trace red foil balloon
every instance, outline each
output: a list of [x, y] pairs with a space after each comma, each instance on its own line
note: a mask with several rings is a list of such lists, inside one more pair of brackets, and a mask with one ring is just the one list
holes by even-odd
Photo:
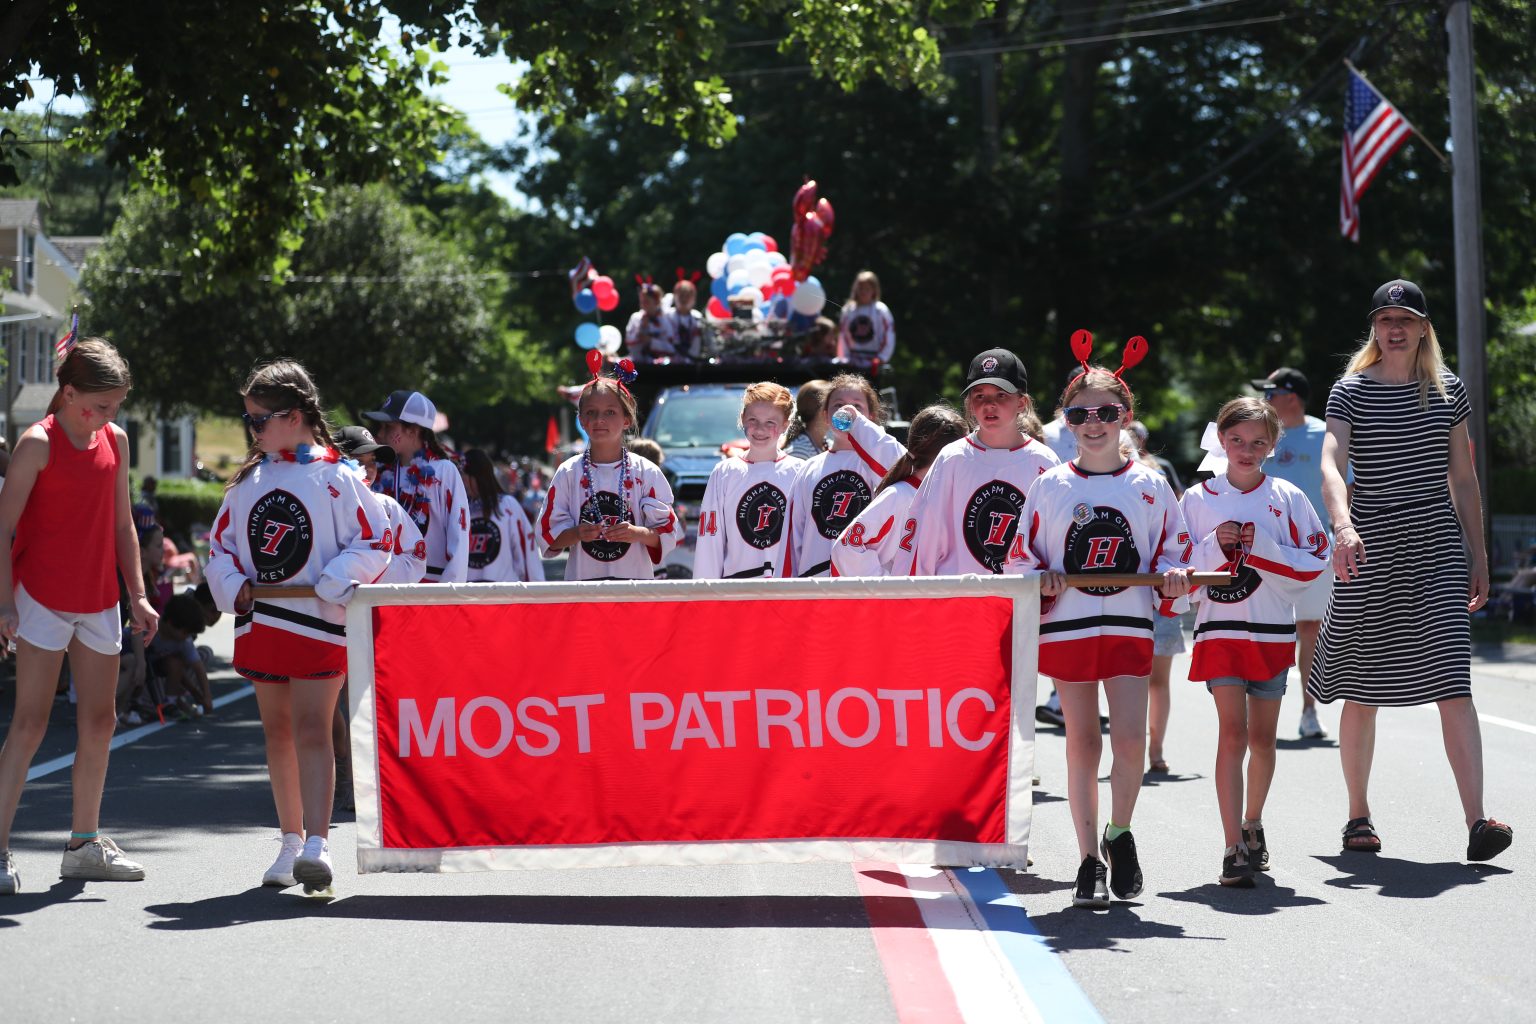
[[592, 349], [587, 352], [585, 358], [586, 364], [594, 378], [599, 375], [603, 366], [604, 357], [602, 352], [596, 349]]
[[796, 192], [793, 201], [794, 220], [798, 222], [807, 214], [815, 210], [817, 203], [817, 185], [814, 179], [808, 179]]
[[823, 226], [826, 238], [830, 238], [833, 233], [835, 222], [835, 215], [832, 205], [828, 199], [821, 197], [816, 206], [816, 213]]

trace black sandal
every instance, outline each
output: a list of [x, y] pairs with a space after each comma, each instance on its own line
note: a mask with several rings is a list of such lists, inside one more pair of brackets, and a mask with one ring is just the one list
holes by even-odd
[[1470, 829], [1467, 859], [1473, 861], [1489, 861], [1512, 844], [1513, 829], [1507, 825], [1490, 818], [1478, 820]]
[[1373, 853], [1380, 852], [1381, 842], [1368, 816], [1348, 820], [1343, 830], [1343, 849], [1347, 852], [1362, 852]]

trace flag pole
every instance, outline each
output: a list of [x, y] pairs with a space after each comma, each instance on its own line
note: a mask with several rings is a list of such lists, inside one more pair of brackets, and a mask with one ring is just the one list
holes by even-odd
[[[1450, 160], [1437, 147], [1420, 132], [1414, 124], [1403, 116], [1403, 121], [1414, 135], [1435, 155], [1447, 170], [1452, 170]], [[1382, 96], [1381, 92], [1370, 81], [1368, 77], [1356, 67], [1346, 57], [1344, 64], [1369, 85], [1372, 90], [1376, 92], [1378, 96]], [[1397, 113], [1402, 117], [1402, 113], [1399, 108]]]

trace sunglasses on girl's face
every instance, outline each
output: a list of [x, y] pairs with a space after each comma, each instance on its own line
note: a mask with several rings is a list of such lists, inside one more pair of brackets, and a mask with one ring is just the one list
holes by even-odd
[[1117, 404], [1107, 404], [1093, 408], [1078, 406], [1067, 407], [1064, 411], [1064, 416], [1067, 422], [1072, 425], [1081, 425], [1086, 422], [1091, 414], [1103, 423], [1109, 423], [1118, 419], [1124, 410], [1124, 406]]
[[242, 413], [241, 418], [254, 435], [262, 433], [268, 422], [277, 417], [287, 416], [293, 409], [269, 412], [264, 415], [254, 416], [248, 413]]

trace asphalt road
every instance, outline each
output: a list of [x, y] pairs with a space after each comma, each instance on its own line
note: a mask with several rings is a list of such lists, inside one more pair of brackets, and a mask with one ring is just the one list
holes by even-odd
[[[858, 1024], [900, 1020], [897, 991], [874, 937], [856, 873], [847, 864], [356, 876], [351, 820], [339, 820], [332, 832], [340, 898], [328, 905], [257, 885], [277, 846], [253, 699], [230, 701], [213, 720], [180, 724], [139, 738], [114, 752], [103, 824], [150, 873], [144, 883], [68, 883], [55, 878], [69, 808], [68, 769], [32, 781], [23, 799], [13, 843], [25, 891], [0, 900], [1, 1021], [102, 1018], [124, 1021], [423, 1020], [477, 1016], [536, 1021], [830, 1021]], [[1147, 883], [1140, 899], [1097, 914], [1068, 905], [1077, 855], [1068, 825], [1061, 732], [1040, 730], [1031, 872], [1002, 872], [1047, 949], [1107, 1021], [1350, 1020], [1386, 1013], [1395, 1021], [1534, 1019], [1536, 918], [1524, 909], [1536, 894], [1536, 657], [1474, 666], [1486, 754], [1488, 811], [1516, 826], [1516, 845], [1489, 866], [1464, 862], [1465, 832], [1432, 708], [1382, 713], [1372, 803], [1385, 848], [1379, 856], [1340, 853], [1338, 837], [1346, 810], [1334, 743], [1284, 740], [1266, 824], [1275, 870], [1252, 891], [1218, 887], [1221, 839], [1211, 780], [1216, 718], [1202, 686], [1177, 682], [1167, 757], [1174, 774], [1147, 780], [1134, 822]], [[61, 706], [37, 764], [69, 751], [73, 740]], [[1300, 703], [1292, 685], [1281, 726], [1293, 731]], [[236, 693], [242, 684], [225, 674], [215, 692]], [[227, 631], [212, 638], [216, 651], [229, 652]]]

